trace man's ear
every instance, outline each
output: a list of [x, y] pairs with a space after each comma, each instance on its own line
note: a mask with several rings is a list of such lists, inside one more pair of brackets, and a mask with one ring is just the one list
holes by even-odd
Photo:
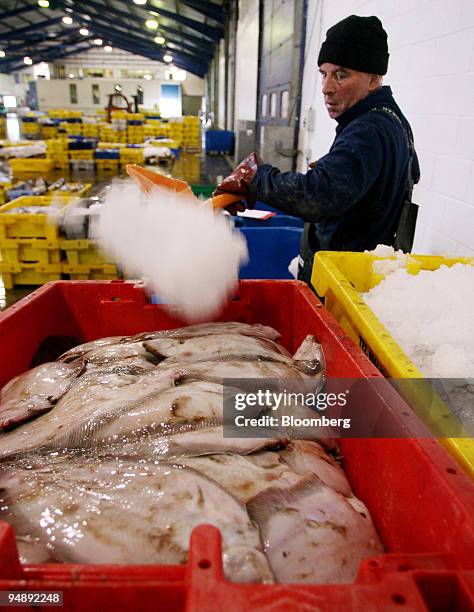
[[373, 92], [374, 91], [382, 86], [383, 79], [381, 75], [371, 74], [369, 76], [369, 85], [368, 83], [369, 92]]

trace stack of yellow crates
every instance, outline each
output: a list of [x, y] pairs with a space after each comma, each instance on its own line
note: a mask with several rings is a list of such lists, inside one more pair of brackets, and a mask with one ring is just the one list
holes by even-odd
[[117, 266], [106, 257], [101, 252], [95, 242], [87, 239], [81, 239], [77, 240], [61, 240], [60, 245], [66, 257], [66, 261], [62, 265], [62, 270], [64, 274], [68, 274], [71, 280], [113, 280], [118, 278], [118, 273]]
[[6, 117], [2, 116], [0, 116], [0, 138], [5, 138], [6, 134]]
[[43, 125], [41, 127], [41, 134], [42, 138], [46, 140], [48, 139], [52, 139], [57, 137], [57, 126]]
[[15, 285], [37, 285], [61, 278], [61, 255], [59, 237], [59, 228], [57, 224], [52, 223], [48, 214], [30, 213], [22, 213], [16, 214], [12, 211], [17, 208], [23, 208], [33, 206], [50, 207], [53, 203], [60, 208], [68, 205], [74, 198], [70, 196], [22, 196], [0, 207], [0, 251], [1, 255], [0, 272], [6, 289], [10, 289]]
[[125, 147], [120, 149], [119, 153], [120, 155], [120, 164], [123, 170], [127, 164], [144, 164], [144, 152], [143, 148], [136, 147]]
[[183, 146], [192, 149], [200, 149], [201, 142], [200, 137], [200, 121], [199, 117], [195, 116], [183, 116]]
[[127, 143], [127, 131], [119, 131], [112, 128], [111, 124], [107, 123], [100, 123], [99, 126], [99, 137], [101, 141], [109, 142], [114, 143]]
[[97, 138], [99, 135], [99, 127], [97, 124], [83, 123], [82, 126], [82, 133], [84, 137], [93, 138]]
[[54, 168], [57, 169], [67, 170], [69, 168], [68, 145], [67, 139], [58, 138], [52, 139], [46, 141], [46, 156], [54, 161]]
[[65, 130], [67, 134], [72, 135], [82, 135], [82, 127], [83, 127], [82, 123], [61, 122], [59, 127]]
[[40, 125], [37, 121], [36, 116], [32, 113], [28, 113], [22, 120], [22, 131], [24, 135], [31, 136], [36, 136], [40, 134]]
[[184, 131], [182, 121], [179, 120], [169, 121], [168, 127], [169, 125], [169, 137], [178, 144], [178, 148], [182, 147]]

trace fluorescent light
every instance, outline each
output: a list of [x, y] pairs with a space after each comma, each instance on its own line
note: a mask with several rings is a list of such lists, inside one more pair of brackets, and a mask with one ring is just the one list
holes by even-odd
[[83, 27], [81, 29], [80, 27], [79, 33], [84, 36], [90, 35], [89, 34], [89, 30], [87, 28]]
[[138, 5], [145, 5], [147, 1], [148, 0], [133, 0], [134, 3]]
[[62, 22], [66, 25], [70, 25], [74, 22], [73, 21], [72, 17], [68, 16], [64, 16], [62, 19]]
[[161, 36], [157, 36], [154, 38], [154, 42], [161, 45], [165, 44], [165, 42], [166, 42], [164, 37], [160, 35]]
[[48, 8], [49, 6], [49, 0], [38, 0], [38, 5], [42, 8]]
[[98, 38], [95, 38], [97, 39], [93, 39], [95, 40], [93, 41], [95, 45], [101, 46], [103, 43], [102, 39]]
[[112, 52], [112, 46], [108, 45], [105, 45], [104, 47], [104, 51], [108, 52]]
[[148, 29], [157, 29], [159, 24], [158, 25], [158, 21], [154, 19], [147, 19], [145, 23], [145, 24]]
[[68, 74], [70, 75], [68, 75], [70, 79], [73, 79], [74, 78], [74, 74], [70, 73]]
[[171, 55], [167, 54], [163, 56], [163, 58], [165, 62], [169, 63], [173, 61], [173, 59]]
[[145, 74], [144, 77], [144, 79], [149, 80], [153, 79], [152, 78], [152, 75], [148, 74]]
[[4, 58], [6, 56], [5, 51], [1, 50], [0, 51], [0, 58]]
[[31, 65], [33, 64], [33, 60], [30, 57], [26, 56], [23, 59], [24, 63], [27, 65]]

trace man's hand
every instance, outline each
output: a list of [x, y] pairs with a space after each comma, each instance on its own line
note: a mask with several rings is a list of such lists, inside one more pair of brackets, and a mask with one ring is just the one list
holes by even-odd
[[[246, 200], [248, 208], [253, 208], [255, 201], [251, 196], [249, 187], [257, 171], [258, 167], [262, 162], [257, 153], [252, 153], [239, 164], [231, 174], [218, 184], [213, 195], [218, 195], [224, 193], [230, 193], [240, 195]], [[234, 215], [245, 210], [245, 205], [239, 202], [226, 208], [230, 214]]]

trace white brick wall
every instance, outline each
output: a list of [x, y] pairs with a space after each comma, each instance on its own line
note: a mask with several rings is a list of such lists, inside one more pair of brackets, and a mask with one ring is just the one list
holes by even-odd
[[[299, 163], [300, 170], [305, 170], [307, 159], [315, 159], [325, 153], [333, 140], [335, 123], [330, 120], [323, 105], [317, 68], [317, 55], [327, 28], [350, 14], [379, 16], [388, 33], [390, 57], [388, 73], [383, 81], [392, 87], [396, 99], [412, 125], [421, 166], [422, 178], [414, 193], [414, 199], [421, 205], [414, 250], [420, 253], [466, 255], [474, 257], [474, 0], [330, 0], [309, 0], [307, 57], [303, 82], [302, 127], [300, 135], [300, 149], [303, 153]], [[305, 121], [309, 107], [316, 109], [315, 131], [307, 131]]]

